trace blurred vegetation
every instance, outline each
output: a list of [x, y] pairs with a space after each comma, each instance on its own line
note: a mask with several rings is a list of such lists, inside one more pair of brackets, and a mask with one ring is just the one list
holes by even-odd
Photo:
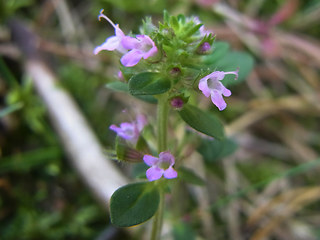
[[[74, 98], [101, 142], [108, 149], [112, 148], [114, 137], [108, 130], [110, 124], [124, 117], [120, 110], [127, 108], [130, 115], [131, 100], [123, 94], [113, 94], [104, 87], [106, 83], [116, 80], [118, 62], [112, 54], [92, 55], [92, 49], [113, 33], [113, 29], [96, 20], [101, 7], [126, 32], [137, 30], [143, 17], [152, 15], [155, 25], [161, 17], [163, 8], [174, 14], [198, 15], [207, 28], [217, 33], [217, 40], [229, 42], [232, 49], [240, 49], [254, 55], [256, 62], [255, 69], [245, 83], [232, 88], [232, 96], [228, 100], [228, 109], [220, 113], [221, 118], [226, 124], [230, 140], [216, 143], [200, 139], [196, 146], [201, 150], [204, 162], [207, 193], [202, 196], [196, 187], [180, 186], [178, 199], [182, 201], [175, 211], [179, 217], [168, 211], [167, 217], [172, 223], [174, 240], [196, 239], [196, 235], [208, 240], [205, 224], [206, 216], [202, 211], [203, 196], [210, 200], [205, 209], [212, 218], [213, 239], [270, 239], [315, 240], [320, 239], [320, 194], [319, 183], [320, 123], [320, 42], [320, 1], [276, 0], [269, 1], [165, 0], [112, 0], [78, 1], [0, 0], [0, 234], [0, 239], [133, 239], [111, 226], [104, 206], [99, 205], [70, 164], [44, 105], [34, 89], [31, 80], [24, 71], [24, 59], [10, 37], [9, 19], [17, 18], [28, 24], [41, 39], [41, 47], [46, 61], [59, 79], [59, 86], [67, 90]], [[247, 17], [251, 23], [236, 20], [237, 16]], [[279, 216], [276, 211], [282, 207], [283, 215]], [[200, 100], [201, 105], [210, 108], [205, 102]], [[189, 202], [185, 196], [191, 197]]]

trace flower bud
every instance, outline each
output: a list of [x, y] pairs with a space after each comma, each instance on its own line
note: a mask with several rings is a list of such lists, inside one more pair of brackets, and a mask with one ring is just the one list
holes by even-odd
[[203, 42], [205, 43], [202, 43], [199, 47], [197, 51], [199, 54], [205, 54], [209, 52], [211, 48], [210, 44], [207, 42]]
[[181, 110], [183, 107], [184, 103], [183, 99], [179, 96], [172, 98], [170, 102], [171, 106], [175, 109], [177, 110]]
[[170, 74], [174, 77], [176, 77], [180, 75], [181, 71], [182, 70], [178, 67], [173, 67], [170, 72]]
[[135, 163], [141, 162], [143, 158], [143, 154], [141, 152], [134, 149], [119, 141], [117, 141], [116, 144], [116, 151], [117, 159], [120, 161], [124, 161], [128, 162]]

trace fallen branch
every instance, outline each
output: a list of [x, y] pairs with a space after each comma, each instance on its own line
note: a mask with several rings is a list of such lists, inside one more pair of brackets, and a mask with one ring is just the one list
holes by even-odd
[[41, 59], [38, 51], [36, 47], [38, 40], [36, 36], [19, 22], [15, 21], [10, 23], [11, 30], [16, 43], [26, 57], [25, 66], [26, 72], [30, 75], [34, 85], [38, 93], [43, 100], [48, 111], [53, 124], [60, 137], [63, 146], [68, 154], [72, 164], [97, 198], [107, 208], [107, 203], [114, 191], [121, 186], [127, 183], [127, 179], [123, 175], [110, 160], [103, 153], [102, 147], [99, 143], [93, 132], [77, 106], [70, 95], [62, 88], [57, 85], [58, 80]]

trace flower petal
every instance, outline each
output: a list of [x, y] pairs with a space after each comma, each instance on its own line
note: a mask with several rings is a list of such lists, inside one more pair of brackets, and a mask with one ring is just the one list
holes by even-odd
[[157, 47], [155, 46], [153, 46], [150, 50], [143, 55], [143, 58], [146, 59], [155, 55], [158, 51]]
[[199, 88], [206, 97], [209, 97], [210, 95], [210, 90], [207, 83], [208, 78], [206, 77], [202, 78], [199, 82], [198, 88]]
[[174, 165], [175, 161], [175, 159], [173, 155], [168, 151], [164, 152], [161, 152], [159, 155], [159, 162], [162, 162], [169, 163], [170, 166]]
[[218, 107], [220, 111], [224, 110], [225, 109], [227, 105], [223, 98], [221, 93], [219, 91], [215, 90], [211, 91], [211, 99], [213, 103], [214, 104]]
[[140, 41], [142, 45], [148, 45], [153, 46], [155, 45], [151, 38], [147, 35], [137, 35], [136, 38]]
[[158, 50], [153, 41], [149, 36], [145, 35], [137, 35], [136, 38], [141, 41], [140, 42], [141, 47], [139, 47], [139, 51], [140, 49], [143, 53], [144, 52], [143, 58], [146, 59], [150, 57], [155, 55], [156, 54]]
[[143, 129], [146, 124], [147, 126], [147, 121], [146, 117], [142, 114], [138, 114], [140, 115], [137, 115], [137, 127], [139, 131], [143, 131], [141, 130]]
[[168, 179], [177, 178], [178, 174], [176, 170], [175, 170], [171, 167], [168, 168], [168, 169], [164, 171], [164, 177]]
[[221, 82], [216, 80], [217, 81], [213, 84], [214, 86], [214, 88], [210, 90], [216, 90], [225, 96], [228, 97], [231, 95], [231, 91], [224, 86]]
[[159, 159], [150, 155], [144, 155], [143, 159], [146, 165], [147, 164], [149, 166], [153, 166], [157, 164], [155, 163], [157, 163]]
[[118, 131], [121, 131], [121, 128], [120, 128], [113, 124], [114, 125], [112, 125], [108, 128], [111, 129], [113, 131], [117, 132], [118, 134]]
[[121, 29], [119, 28], [119, 24], [116, 24], [115, 29], [115, 33], [118, 38], [119, 36], [119, 39], [121, 39], [125, 37], [125, 35]]
[[140, 47], [141, 45], [140, 41], [138, 39], [128, 36], [126, 36], [122, 38], [121, 43], [124, 48], [129, 50], [134, 49], [136, 49]]
[[153, 167], [149, 168], [146, 172], [146, 175], [148, 180], [151, 181], [157, 180], [161, 178], [163, 174], [163, 170], [159, 168], [155, 167]]
[[94, 53], [95, 55], [99, 53], [100, 51], [105, 50], [112, 51], [118, 48], [118, 47], [120, 43], [120, 39], [118, 37], [114, 36], [107, 38], [106, 41], [104, 43], [99, 46], [98, 46], [94, 49]]
[[214, 78], [220, 81], [224, 79], [225, 75], [225, 72], [221, 71], [216, 71], [210, 74], [212, 77], [213, 78]]
[[221, 83], [222, 87], [221, 86], [221, 91], [224, 96], [227, 97], [231, 96], [231, 91], [228, 89]]
[[140, 61], [143, 56], [143, 52], [142, 54], [141, 51], [136, 49], [134, 49], [123, 55], [123, 56], [120, 60], [123, 65], [127, 67], [131, 67], [135, 65]]

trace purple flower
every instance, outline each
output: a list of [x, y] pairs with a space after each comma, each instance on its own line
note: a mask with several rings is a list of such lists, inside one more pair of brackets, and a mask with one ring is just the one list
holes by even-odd
[[227, 105], [223, 98], [223, 96], [228, 97], [231, 95], [231, 91], [224, 86], [220, 81], [223, 80], [226, 74], [233, 74], [237, 77], [234, 78], [237, 79], [239, 70], [238, 70], [230, 72], [216, 71], [208, 75], [201, 79], [198, 86], [199, 88], [206, 97], [209, 97], [211, 94], [211, 99], [213, 103], [214, 104], [218, 107], [220, 111], [225, 109]]
[[138, 35], [135, 37], [126, 36], [120, 28], [118, 24], [115, 25], [108, 17], [103, 14], [103, 8], [98, 16], [99, 20], [104, 17], [114, 28], [115, 30], [115, 36], [108, 37], [103, 44], [99, 46], [94, 49], [94, 54], [98, 54], [100, 51], [105, 50], [112, 51], [116, 50], [123, 54], [124, 54], [120, 60], [123, 65], [127, 67], [131, 67], [136, 65], [142, 58], [146, 59], [155, 55], [158, 50], [155, 44], [149, 36], [145, 35]]
[[147, 123], [145, 116], [140, 114], [139, 116], [138, 114], [136, 121], [131, 122], [131, 123], [127, 122], [121, 123], [119, 128], [115, 125], [111, 125], [109, 128], [114, 131], [121, 137], [135, 144], [138, 139], [142, 130]]
[[127, 51], [128, 50], [124, 48], [121, 43], [123, 38], [125, 37], [125, 35], [121, 29], [120, 29], [118, 24], [115, 25], [108, 17], [103, 14], [104, 9], [101, 9], [98, 18], [100, 22], [101, 17], [102, 18], [106, 19], [113, 27], [115, 30], [115, 36], [112, 36], [106, 39], [106, 40], [102, 45], [98, 46], [94, 49], [94, 53], [95, 55], [99, 53], [100, 51], [105, 50], [112, 51], [116, 50], [120, 52], [121, 53], [126, 53]]
[[141, 58], [146, 59], [153, 56], [157, 53], [158, 50], [155, 44], [149, 36], [145, 35], [137, 35], [136, 38], [131, 37], [127, 36], [123, 38], [122, 43], [123, 47], [127, 49], [131, 49], [131, 51], [130, 51], [123, 56], [120, 61], [124, 66], [129, 67], [136, 65], [141, 59]]
[[168, 179], [176, 178], [178, 174], [177, 173], [173, 168], [173, 166], [175, 162], [174, 156], [168, 151], [164, 152], [159, 153], [159, 158], [154, 157], [150, 155], [144, 155], [143, 159], [146, 164], [151, 167], [146, 171], [146, 175], [149, 181], [152, 181], [160, 179], [163, 176]]

